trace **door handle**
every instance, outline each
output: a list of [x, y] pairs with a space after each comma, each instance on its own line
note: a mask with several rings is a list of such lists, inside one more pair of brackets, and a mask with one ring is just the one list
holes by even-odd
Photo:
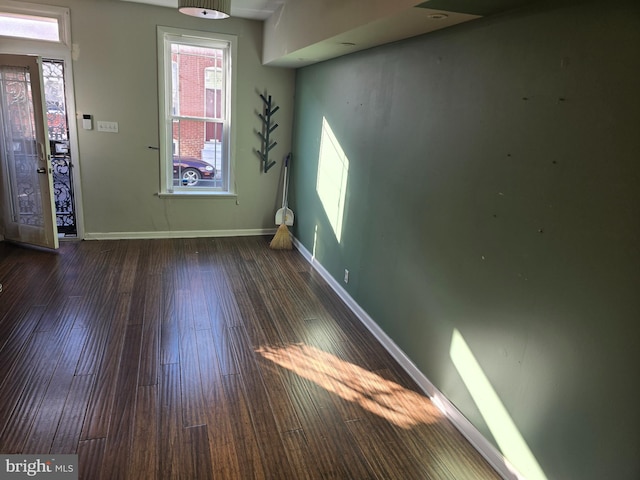
[[37, 173], [41, 174], [45, 174], [47, 173], [47, 169], [45, 168], [38, 168], [37, 171]]

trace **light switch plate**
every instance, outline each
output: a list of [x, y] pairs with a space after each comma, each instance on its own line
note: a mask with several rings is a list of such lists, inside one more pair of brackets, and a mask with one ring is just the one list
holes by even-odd
[[97, 124], [97, 130], [102, 132], [117, 133], [118, 133], [118, 123], [116, 122], [104, 121], [98, 121]]

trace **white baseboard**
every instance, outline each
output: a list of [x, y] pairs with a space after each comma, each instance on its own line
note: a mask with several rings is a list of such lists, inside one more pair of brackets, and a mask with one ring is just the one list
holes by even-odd
[[273, 235], [276, 231], [275, 227], [266, 229], [252, 229], [230, 230], [204, 230], [182, 231], [160, 231], [138, 232], [85, 232], [84, 240], [108, 240], [131, 239], [155, 239], [178, 238], [222, 237], [246, 236]]
[[477, 429], [455, 406], [443, 393], [438, 390], [410, 359], [364, 310], [356, 302], [348, 293], [298, 240], [294, 236], [293, 241], [296, 248], [331, 287], [336, 293], [375, 337], [405, 370], [425, 393], [471, 444], [505, 480], [525, 480], [509, 462]]

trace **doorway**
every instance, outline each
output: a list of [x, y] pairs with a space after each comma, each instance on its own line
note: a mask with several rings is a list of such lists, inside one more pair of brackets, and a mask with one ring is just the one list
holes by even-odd
[[[84, 234], [78, 141], [73, 81], [73, 71], [70, 14], [69, 8], [31, 3], [21, 3], [8, 0], [0, 0], [0, 54], [23, 56], [40, 56], [40, 78], [43, 93], [44, 141], [46, 147], [47, 169], [51, 178], [51, 211], [54, 235], [58, 239], [83, 239]], [[8, 238], [6, 225], [7, 215], [0, 215], [0, 240]], [[0, 205], [7, 202], [8, 189], [5, 182], [0, 182]], [[40, 147], [39, 152], [46, 150]]]

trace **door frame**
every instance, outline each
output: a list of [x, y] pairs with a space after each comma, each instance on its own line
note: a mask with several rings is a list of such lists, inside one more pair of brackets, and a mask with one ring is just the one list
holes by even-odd
[[77, 231], [77, 237], [73, 240], [83, 240], [85, 235], [82, 194], [81, 189], [80, 159], [78, 141], [78, 118], [81, 118], [81, 114], [77, 112], [74, 94], [73, 67], [74, 50], [71, 41], [71, 33], [70, 12], [69, 8], [18, 2], [7, 0], [0, 0], [0, 11], [30, 15], [53, 17], [57, 19], [59, 23], [61, 41], [59, 43], [7, 37], [2, 37], [0, 53], [19, 55], [37, 55], [44, 59], [59, 60], [64, 62], [64, 78], [69, 136], [69, 147], [73, 166], [71, 170], [73, 186], [75, 215]]

